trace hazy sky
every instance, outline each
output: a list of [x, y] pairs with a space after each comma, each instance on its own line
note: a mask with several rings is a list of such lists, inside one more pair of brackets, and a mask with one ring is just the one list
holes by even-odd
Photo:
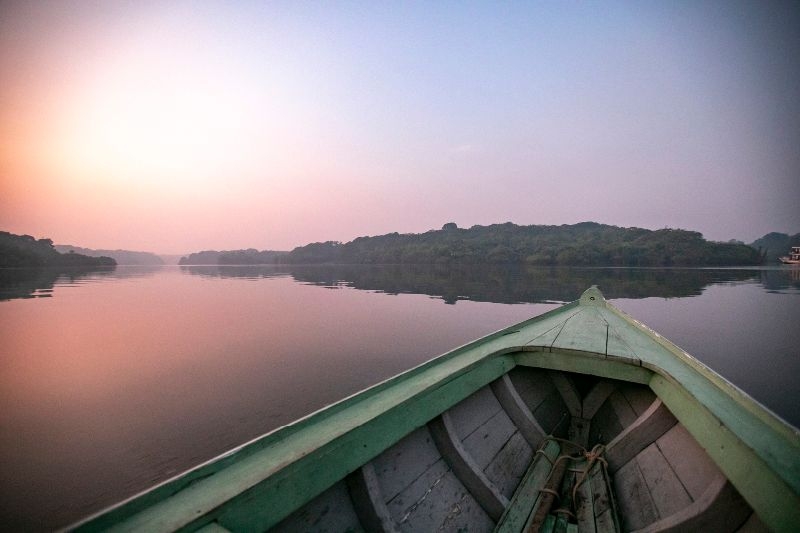
[[165, 253], [234, 248], [287, 249], [312, 241], [339, 240], [390, 232], [422, 232], [454, 220], [460, 227], [509, 221], [521, 224], [562, 224], [590, 220], [622, 226], [694, 228], [714, 240], [752, 240], [770, 231], [800, 232], [800, 5], [796, 2], [403, 2], [52, 2], [3, 0], [0, 13], [0, 229], [88, 247], [141, 249]]

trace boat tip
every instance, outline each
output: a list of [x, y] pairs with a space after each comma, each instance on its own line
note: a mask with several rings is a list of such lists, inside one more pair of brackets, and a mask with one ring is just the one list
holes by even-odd
[[601, 306], [605, 305], [605, 299], [602, 293], [595, 284], [591, 286], [591, 287], [584, 291], [580, 298], [580, 305], [584, 305]]

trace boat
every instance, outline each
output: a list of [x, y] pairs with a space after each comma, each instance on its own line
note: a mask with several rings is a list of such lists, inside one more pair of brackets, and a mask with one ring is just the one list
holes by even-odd
[[779, 257], [780, 262], [786, 264], [800, 264], [800, 246], [795, 246], [791, 248], [789, 256], [785, 256]]
[[800, 520], [800, 432], [674, 344], [607, 302], [598, 288], [592, 286], [575, 301], [458, 348], [254, 440], [70, 527], [75, 531], [200, 531], [207, 533], [250, 531], [514, 531], [610, 532], [615, 531], [796, 531]]

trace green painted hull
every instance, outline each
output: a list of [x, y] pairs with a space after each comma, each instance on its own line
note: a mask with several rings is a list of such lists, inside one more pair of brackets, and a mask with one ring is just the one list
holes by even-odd
[[[542, 527], [578, 531], [628, 530], [641, 528], [738, 530], [742, 527], [795, 531], [800, 521], [800, 434], [731, 384], [656, 333], [607, 303], [598, 289], [591, 288], [575, 302], [482, 338], [244, 445], [72, 527], [78, 531], [234, 531], [355, 529], [392, 531], [437, 529], [520, 530], [541, 519]], [[602, 442], [606, 454], [601, 460], [588, 453], [571, 457], [564, 483], [549, 491], [575, 497], [561, 513], [546, 513], [548, 491], [541, 492], [544, 483], [553, 482], [555, 467], [541, 462], [554, 441], [545, 436], [555, 434], [588, 448]], [[675, 478], [674, 489], [660, 481], [666, 474]], [[492, 414], [478, 421], [470, 420], [483, 412]], [[420, 475], [402, 477], [417, 468]], [[434, 481], [421, 487], [426, 475]], [[580, 479], [591, 476], [593, 485]]]

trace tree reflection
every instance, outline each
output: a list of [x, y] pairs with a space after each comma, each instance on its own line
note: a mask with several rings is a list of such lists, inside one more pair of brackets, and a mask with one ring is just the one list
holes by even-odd
[[84, 267], [66, 268], [0, 268], [0, 301], [11, 300], [19, 298], [46, 298], [52, 295], [54, 285], [58, 283], [74, 283], [84, 279], [95, 277], [109, 276], [115, 271], [116, 266], [88, 268]]
[[186, 273], [202, 276], [251, 279], [292, 276], [297, 282], [331, 288], [346, 287], [389, 294], [423, 294], [442, 299], [445, 303], [454, 304], [460, 300], [469, 300], [502, 303], [532, 303], [565, 302], [574, 300], [589, 286], [597, 284], [608, 298], [629, 298], [634, 299], [652, 297], [667, 298], [697, 296], [710, 284], [751, 281], [763, 283], [765, 287], [797, 287], [797, 282], [792, 283], [787, 272], [777, 271], [766, 275], [760, 269], [725, 269], [565, 268], [561, 267], [545, 268], [510, 266], [477, 266], [393, 265], [378, 266], [372, 265], [272, 265], [266, 266], [234, 266], [180, 267]]

